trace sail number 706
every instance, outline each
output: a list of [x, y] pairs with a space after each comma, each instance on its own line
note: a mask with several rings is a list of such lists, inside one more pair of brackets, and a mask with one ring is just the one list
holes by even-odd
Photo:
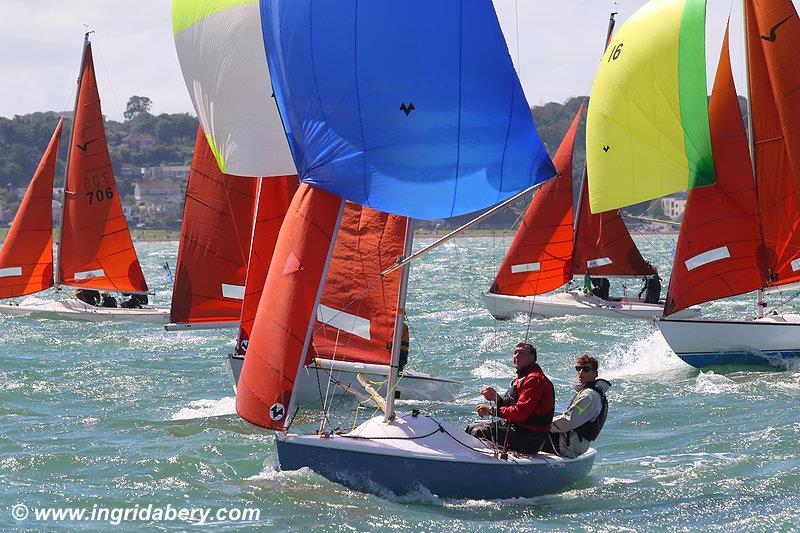
[[[111, 182], [105, 172], [102, 177], [95, 175], [90, 178], [88, 177], [84, 178], [84, 184], [85, 194], [88, 199], [89, 205], [91, 205], [95, 202], [101, 202], [105, 200], [111, 200], [114, 196], [114, 189], [110, 186]], [[104, 189], [102, 186], [103, 184], [107, 185]]]

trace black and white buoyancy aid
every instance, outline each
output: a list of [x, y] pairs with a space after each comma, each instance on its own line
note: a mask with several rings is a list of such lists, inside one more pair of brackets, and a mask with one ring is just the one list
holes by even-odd
[[[577, 435], [583, 440], [592, 441], [596, 440], [600, 433], [607, 418], [608, 406], [608, 401], [604, 392], [611, 386], [611, 383], [602, 379], [598, 379], [591, 382], [587, 383], [585, 387], [596, 391], [600, 396], [602, 400], [602, 406], [600, 414], [594, 419], [581, 425], [574, 430]], [[606, 386], [598, 386], [598, 382], [603, 382]]]

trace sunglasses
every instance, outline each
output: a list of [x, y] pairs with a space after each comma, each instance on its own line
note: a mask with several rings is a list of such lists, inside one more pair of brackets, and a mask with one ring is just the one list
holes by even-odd
[[582, 371], [587, 372], [591, 372], [596, 370], [590, 366], [576, 366], [575, 369], [578, 372]]

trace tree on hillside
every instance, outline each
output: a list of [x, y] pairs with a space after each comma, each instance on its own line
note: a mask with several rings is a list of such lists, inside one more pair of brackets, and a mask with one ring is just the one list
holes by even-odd
[[126, 110], [123, 115], [126, 120], [130, 120], [137, 116], [144, 114], [149, 114], [152, 104], [151, 98], [134, 95], [127, 102]]

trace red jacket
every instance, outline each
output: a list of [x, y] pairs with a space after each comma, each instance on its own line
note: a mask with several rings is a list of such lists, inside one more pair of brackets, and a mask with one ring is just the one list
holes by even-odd
[[503, 398], [499, 398], [499, 416], [517, 426], [539, 432], [548, 432], [553, 418], [555, 406], [553, 385], [536, 363], [528, 368], [528, 373], [513, 380], [510, 388]]

